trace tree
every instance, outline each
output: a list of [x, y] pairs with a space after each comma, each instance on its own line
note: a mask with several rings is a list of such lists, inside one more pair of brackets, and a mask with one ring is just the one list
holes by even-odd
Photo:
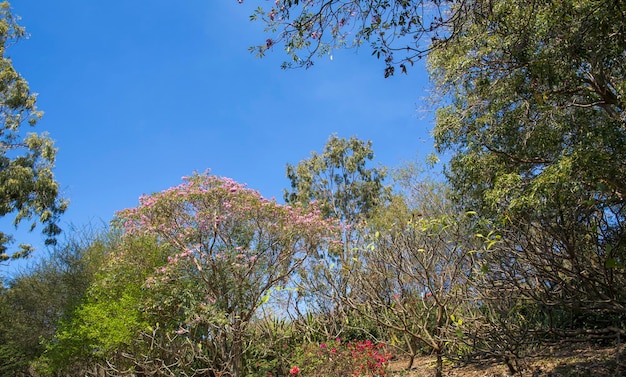
[[76, 375], [81, 375], [106, 371], [119, 375], [121, 370], [135, 367], [134, 363], [124, 355], [137, 355], [150, 348], [148, 341], [141, 336], [142, 332], [149, 333], [150, 323], [157, 323], [163, 319], [147, 316], [144, 306], [151, 293], [143, 289], [146, 279], [154, 274], [155, 270], [167, 264], [168, 248], [158, 245], [154, 239], [149, 237], [135, 237], [116, 240], [100, 246], [100, 262], [78, 303], [60, 321], [53, 337], [47, 338], [43, 343], [45, 350], [35, 364], [39, 373], [54, 375], [61, 373]]
[[262, 198], [259, 193], [229, 179], [195, 173], [182, 184], [159, 193], [141, 197], [139, 206], [119, 212], [115, 221], [124, 231], [123, 244], [113, 252], [101, 276], [91, 288], [84, 305], [78, 307], [72, 320], [52, 345], [50, 357], [54, 358], [54, 350], [64, 354], [58, 359], [79, 357], [78, 364], [87, 362], [99, 363], [117, 376], [138, 371], [147, 375], [166, 372], [170, 375], [217, 375], [244, 376], [252, 366], [246, 365], [251, 340], [248, 329], [255, 322], [259, 307], [268, 301], [272, 290], [291, 286], [294, 273], [310, 255], [326, 244], [336, 227], [331, 220], [324, 220], [317, 208], [284, 205]]
[[429, 57], [431, 77], [444, 98], [443, 107], [438, 110], [434, 135], [439, 151], [453, 151], [447, 174], [461, 204], [495, 223], [502, 238], [490, 251], [490, 273], [504, 288], [551, 308], [559, 307], [579, 312], [579, 316], [613, 318], [618, 322], [603, 323], [603, 331], [609, 328], [619, 331], [619, 316], [626, 314], [626, 297], [622, 288], [626, 282], [626, 164], [626, 55], [626, 30], [623, 26], [626, 18], [626, 3], [610, 1], [566, 1], [491, 1], [488, 6], [464, 15], [452, 38], [438, 44]]
[[417, 181], [416, 171], [409, 166], [399, 170], [401, 178], [398, 182], [403, 189], [387, 206], [381, 207], [370, 221], [369, 243], [355, 251], [349, 267], [351, 283], [357, 294], [346, 299], [349, 305], [371, 320], [388, 329], [392, 342], [405, 349], [411, 357], [407, 368], [411, 368], [415, 356], [424, 349], [437, 355], [436, 375], [441, 377], [443, 368], [443, 357], [456, 342], [455, 328], [467, 317], [467, 312], [471, 307], [469, 283], [474, 272], [474, 262], [473, 253], [478, 244], [472, 233], [473, 217], [459, 210], [449, 198], [449, 189], [444, 183], [432, 181], [426, 178]]
[[51, 341], [62, 321], [68, 319], [76, 306], [80, 303], [104, 256], [104, 251], [113, 240], [112, 235], [98, 234], [81, 235], [75, 234], [71, 238], [52, 248], [50, 255], [40, 261], [26, 272], [18, 274], [8, 281], [7, 287], [0, 290], [0, 317], [4, 319], [0, 324], [0, 375], [4, 376], [27, 375], [34, 362], [43, 354], [47, 343]]
[[382, 168], [367, 167], [368, 161], [372, 161], [374, 157], [371, 140], [366, 142], [354, 137], [347, 139], [332, 135], [327, 142], [321, 155], [312, 151], [310, 158], [300, 161], [296, 167], [287, 163], [287, 176], [291, 183], [291, 191], [285, 190], [284, 198], [287, 203], [299, 203], [307, 205], [312, 201], [318, 201], [324, 217], [334, 218], [348, 225], [355, 225], [360, 221], [368, 217], [377, 206], [385, 201], [389, 194], [389, 189], [384, 186], [383, 182], [386, 176], [386, 170]]
[[291, 191], [285, 190], [285, 201], [292, 204], [299, 203], [305, 205], [312, 203], [319, 206], [324, 217], [335, 219], [341, 223], [342, 233], [343, 249], [330, 254], [319, 253], [316, 261], [307, 265], [307, 273], [303, 275], [302, 284], [307, 286], [301, 290], [303, 294], [318, 301], [316, 305], [311, 302], [307, 303], [308, 309], [316, 308], [321, 311], [333, 311], [332, 315], [333, 321], [340, 321], [342, 308], [335, 307], [340, 302], [339, 297], [347, 295], [350, 290], [345, 277], [347, 271], [342, 267], [351, 254], [351, 250], [358, 244], [363, 224], [374, 212], [377, 207], [385, 203], [390, 195], [390, 188], [382, 184], [387, 174], [385, 168], [367, 166], [374, 158], [371, 140], [366, 142], [354, 137], [347, 139], [332, 135], [325, 145], [322, 154], [312, 152], [309, 158], [301, 161], [295, 166], [287, 164], [287, 176], [291, 182]]
[[250, 18], [266, 23], [266, 32], [271, 34], [265, 43], [251, 48], [258, 56], [262, 56], [275, 45], [282, 43], [290, 59], [283, 63], [283, 68], [292, 67], [311, 67], [316, 58], [342, 48], [358, 48], [365, 44], [370, 44], [372, 55], [385, 61], [385, 78], [393, 75], [397, 68], [404, 74], [418, 60], [426, 56], [431, 48], [431, 40], [442, 40], [450, 37], [446, 27], [461, 22], [465, 10], [481, 3], [472, 1], [384, 0], [340, 0], [320, 1], [278, 0], [268, 9], [260, 6]]
[[[55, 238], [61, 231], [57, 224], [57, 220], [67, 207], [67, 202], [60, 198], [58, 183], [54, 179], [52, 171], [56, 152], [51, 139], [45, 134], [26, 133], [22, 130], [25, 123], [33, 127], [43, 114], [36, 108], [36, 95], [31, 93], [26, 80], [17, 73], [7, 55], [7, 48], [24, 36], [24, 30], [17, 23], [16, 17], [11, 14], [8, 2], [1, 2], [0, 7], [0, 216], [15, 214], [13, 223], [16, 227], [23, 221], [31, 221], [30, 230], [34, 229], [38, 223], [43, 224], [43, 233], [46, 237], [45, 244], [55, 244]], [[0, 232], [0, 261], [9, 259], [7, 252], [9, 245], [14, 239], [10, 234]], [[12, 255], [13, 259], [26, 256], [33, 250], [29, 245], [21, 244], [20, 250]]]

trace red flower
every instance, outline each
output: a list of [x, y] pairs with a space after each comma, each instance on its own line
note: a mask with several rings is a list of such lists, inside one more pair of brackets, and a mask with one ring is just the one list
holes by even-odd
[[299, 374], [300, 370], [297, 366], [293, 366], [290, 370], [290, 374], [295, 376]]

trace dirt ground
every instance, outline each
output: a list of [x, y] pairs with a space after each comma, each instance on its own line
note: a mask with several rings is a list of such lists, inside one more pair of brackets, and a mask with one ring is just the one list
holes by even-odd
[[[626, 377], [626, 346], [621, 348], [617, 359], [617, 347], [600, 348], [589, 346], [569, 346], [556, 349], [547, 349], [541, 356], [528, 357], [524, 362], [523, 369], [513, 376], [528, 377]], [[505, 363], [493, 361], [480, 361], [463, 365], [449, 362], [444, 365], [443, 375], [449, 377], [505, 377], [510, 375]], [[435, 362], [434, 358], [426, 356], [416, 358], [413, 367], [409, 370], [405, 370], [409, 360], [398, 359], [391, 362], [389, 366], [391, 377], [434, 377], [434, 368]]]

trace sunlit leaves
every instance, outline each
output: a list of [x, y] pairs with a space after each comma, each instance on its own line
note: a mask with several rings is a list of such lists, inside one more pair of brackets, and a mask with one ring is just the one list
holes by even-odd
[[492, 257], [489, 272], [537, 301], [577, 306], [582, 302], [592, 310], [624, 311], [625, 298], [620, 288], [626, 280], [623, 270], [609, 268], [624, 258], [625, 213], [626, 171], [626, 106], [624, 89], [626, 81], [626, 34], [623, 27], [626, 10], [623, 2], [573, 1], [554, 2], [490, 1], [488, 7], [466, 14], [455, 35], [431, 53], [429, 60], [432, 79], [445, 98], [438, 112], [434, 135], [439, 150], [453, 153], [447, 172], [460, 203], [490, 219], [500, 228], [501, 240], [486, 240]]
[[385, 168], [367, 166], [374, 157], [371, 141], [362, 141], [355, 137], [349, 139], [341, 138], [334, 135], [329, 138], [321, 154], [313, 152], [309, 158], [301, 161], [295, 166], [287, 164], [287, 176], [291, 182], [291, 190], [285, 190], [285, 200], [290, 203], [298, 203], [307, 204], [312, 201], [316, 201], [321, 208], [324, 216], [335, 218], [352, 225], [361, 220], [368, 217], [374, 209], [388, 198], [390, 189], [382, 184], [387, 174]]
[[[42, 231], [46, 237], [46, 244], [56, 243], [55, 237], [60, 233], [60, 229], [56, 224], [60, 215], [66, 210], [67, 202], [61, 199], [58, 185], [52, 173], [56, 151], [51, 140], [47, 134], [28, 133], [23, 130], [23, 126], [34, 126], [43, 114], [36, 108], [36, 95], [30, 92], [27, 82], [15, 70], [5, 48], [24, 36], [24, 31], [16, 22], [16, 18], [11, 14], [8, 2], [2, 2], [0, 6], [0, 216], [14, 215], [14, 226], [24, 221], [29, 222], [31, 232], [39, 222], [44, 226]], [[0, 259], [5, 260], [9, 258], [8, 247], [13, 240], [10, 235], [0, 231]], [[27, 245], [21, 245], [20, 250], [12, 255], [13, 259], [29, 255], [33, 248]]]

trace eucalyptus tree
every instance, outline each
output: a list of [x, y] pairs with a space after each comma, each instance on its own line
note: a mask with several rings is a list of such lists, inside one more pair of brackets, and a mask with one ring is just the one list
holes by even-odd
[[387, 173], [385, 168], [367, 166], [374, 158], [374, 153], [371, 141], [363, 141], [354, 136], [348, 139], [342, 138], [332, 135], [325, 145], [322, 153], [312, 152], [309, 158], [301, 161], [296, 165], [287, 164], [287, 175], [291, 184], [291, 190], [285, 190], [284, 198], [287, 203], [299, 203], [307, 205], [312, 201], [318, 202], [325, 217], [335, 218], [348, 225], [355, 225], [370, 216], [374, 209], [388, 197], [389, 189], [383, 184]]
[[[57, 236], [61, 231], [57, 224], [58, 218], [66, 210], [67, 202], [60, 197], [59, 188], [52, 172], [55, 160], [56, 149], [47, 134], [27, 133], [24, 128], [34, 126], [44, 114], [36, 108], [36, 95], [31, 92], [27, 82], [15, 69], [7, 51], [9, 47], [25, 36], [25, 31], [17, 22], [17, 17], [12, 14], [8, 2], [1, 2], [0, 7], [0, 217], [11, 216], [16, 227], [23, 221], [29, 222], [30, 230], [34, 229], [39, 222], [43, 225], [43, 233], [46, 237], [46, 244], [54, 244]], [[11, 244], [14, 240], [11, 234], [0, 231], [0, 261], [27, 256], [34, 249], [26, 244], [20, 244], [18, 251], [10, 255], [8, 251]]]
[[[291, 183], [291, 190], [285, 190], [285, 201], [291, 204], [314, 205], [319, 206], [323, 216], [338, 220], [342, 228], [343, 249], [334, 249], [331, 254], [326, 250], [321, 250], [316, 260], [306, 264], [306, 273], [302, 273], [302, 283], [305, 287], [300, 291], [306, 298], [316, 300], [316, 305], [309, 301], [307, 308], [315, 307], [333, 318], [335, 323], [343, 314], [342, 298], [350, 294], [351, 289], [348, 285], [347, 270], [343, 267], [358, 246], [364, 232], [364, 225], [378, 207], [390, 199], [390, 188], [383, 183], [388, 171], [383, 167], [370, 166], [374, 158], [374, 153], [371, 141], [363, 141], [354, 136], [349, 139], [342, 138], [332, 135], [325, 145], [322, 153], [312, 152], [310, 157], [301, 161], [295, 166], [287, 164], [287, 175]], [[329, 330], [328, 336], [335, 337], [342, 329]]]

